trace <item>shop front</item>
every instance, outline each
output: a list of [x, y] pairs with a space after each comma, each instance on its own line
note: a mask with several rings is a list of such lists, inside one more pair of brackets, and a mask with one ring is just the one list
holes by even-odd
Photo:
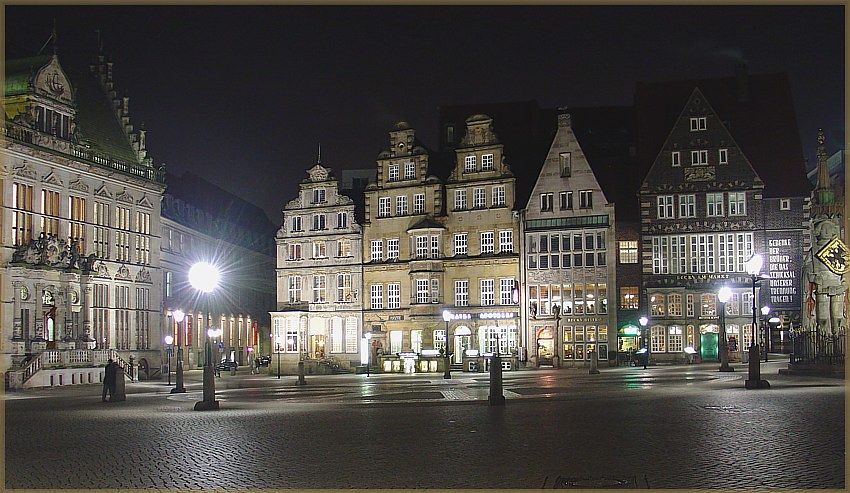
[[632, 353], [640, 349], [641, 339], [640, 341], [641, 333], [640, 328], [637, 324], [630, 322], [626, 322], [618, 329], [617, 338], [617, 355], [619, 365], [628, 365], [632, 359]]

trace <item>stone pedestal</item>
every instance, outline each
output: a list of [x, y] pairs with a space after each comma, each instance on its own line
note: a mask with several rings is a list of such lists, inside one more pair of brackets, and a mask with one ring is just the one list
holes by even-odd
[[115, 377], [116, 379], [115, 392], [110, 399], [110, 402], [118, 402], [126, 400], [125, 378], [124, 369], [117, 365], [115, 369], [116, 373]]

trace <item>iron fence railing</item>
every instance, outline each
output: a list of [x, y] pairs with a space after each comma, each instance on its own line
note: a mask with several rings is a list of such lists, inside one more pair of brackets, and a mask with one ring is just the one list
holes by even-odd
[[790, 357], [790, 364], [804, 364], [808, 363], [815, 364], [843, 365], [846, 351], [845, 331], [841, 329], [837, 332], [824, 332], [816, 330], [791, 331], [791, 338], [792, 351]]

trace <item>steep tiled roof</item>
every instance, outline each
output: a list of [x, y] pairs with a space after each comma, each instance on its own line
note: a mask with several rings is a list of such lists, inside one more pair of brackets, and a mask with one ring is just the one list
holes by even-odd
[[760, 74], [745, 76], [737, 77], [659, 82], [641, 82], [637, 84], [634, 98], [636, 119], [638, 164], [643, 178], [651, 166], [693, 90], [698, 87], [723, 121], [765, 184], [764, 195], [770, 197], [807, 196], [811, 190], [806, 178], [802, 148], [788, 80], [786, 74]]

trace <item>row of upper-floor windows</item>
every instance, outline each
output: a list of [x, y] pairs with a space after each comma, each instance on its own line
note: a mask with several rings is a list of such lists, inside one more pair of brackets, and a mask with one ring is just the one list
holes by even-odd
[[348, 239], [337, 239], [339, 240], [329, 241], [320, 240], [309, 242], [290, 242], [286, 244], [286, 260], [293, 261], [304, 260], [305, 253], [309, 253], [312, 259], [321, 259], [329, 257], [329, 250], [332, 251], [333, 255], [340, 258], [352, 257], [352, 242]]
[[[394, 196], [395, 208], [395, 216], [405, 216], [411, 214], [410, 201], [410, 197], [406, 195]], [[393, 197], [378, 197], [378, 217], [391, 217], [393, 214]], [[418, 193], [412, 195], [412, 214], [416, 215], [425, 213], [425, 193]]]
[[[559, 206], [559, 210], [574, 210], [574, 191], [558, 191]], [[554, 192], [540, 193], [540, 212], [550, 212], [554, 210]], [[579, 204], [579, 209], [587, 209], [593, 207], [593, 194], [592, 190], [578, 190]]]
[[[402, 283], [374, 283], [369, 285], [369, 309], [396, 309], [401, 308], [402, 295], [405, 295], [411, 304], [439, 303], [443, 302], [440, 286], [440, 279], [433, 277], [414, 277], [409, 284], [407, 294], [402, 293]], [[515, 278], [478, 279], [477, 288], [478, 299], [470, 300], [470, 279], [452, 279], [454, 290], [454, 307], [468, 307], [472, 301], [478, 301], [478, 306], [515, 305], [518, 301], [518, 286]]]
[[652, 274], [683, 274], [739, 272], [745, 272], [745, 263], [753, 254], [753, 232], [744, 233], [721, 233], [655, 236], [651, 237], [652, 251]]
[[310, 222], [310, 231], [316, 231], [328, 229], [328, 216], [335, 217], [335, 229], [346, 229], [350, 223], [350, 213], [345, 211], [334, 213], [317, 213], [307, 216], [291, 216], [289, 220], [291, 232], [300, 232], [304, 231], [303, 219], [307, 218]]
[[546, 316], [557, 312], [562, 315], [589, 315], [598, 314], [603, 315], [608, 313], [608, 299], [607, 282], [568, 282], [553, 284], [528, 284], [528, 312], [531, 317]]
[[[718, 313], [717, 305], [718, 301], [717, 293], [709, 293], [687, 294], [650, 292], [648, 295], [651, 317], [678, 317], [685, 316], [716, 317]], [[748, 316], [752, 314], [753, 302], [752, 292], [742, 291], [732, 293], [729, 300], [725, 304], [725, 314], [729, 316]]]
[[[502, 253], [512, 253], [514, 249], [513, 230], [508, 230], [480, 232], [477, 250], [479, 255]], [[409, 242], [410, 259], [436, 259], [443, 258], [442, 235], [438, 234], [412, 235]], [[370, 240], [370, 260], [374, 262], [398, 260], [400, 256], [400, 238], [388, 238]], [[453, 233], [452, 242], [452, 256], [470, 256], [469, 233], [465, 232]], [[386, 246], [386, 253], [383, 247]]]
[[387, 171], [386, 180], [389, 182], [395, 182], [405, 180], [412, 180], [416, 178], [416, 164], [412, 161], [408, 161], [402, 165], [398, 163], [390, 163], [387, 167]]
[[[705, 194], [705, 217], [745, 216], [747, 212], [746, 192], [742, 191], [735, 192], [713, 192]], [[697, 217], [697, 194], [682, 194], [680, 195], [660, 195], [656, 197], [656, 218], [661, 219], [692, 218]]]
[[552, 233], [530, 234], [526, 236], [527, 258], [528, 269], [573, 268], [603, 266], [607, 265], [605, 231], [600, 229], [599, 231], [579, 231], [568, 233]]
[[[469, 201], [470, 197], [470, 190], [466, 189], [454, 189], [454, 210], [481, 209], [486, 208], [488, 203], [487, 196], [487, 187], [475, 187], [471, 189], [471, 202]], [[490, 207], [502, 207], [506, 206], [506, 189], [504, 185], [495, 185], [490, 188], [490, 199], [489, 201]]]
[[464, 173], [471, 173], [479, 171], [490, 171], [494, 170], [494, 154], [489, 153], [487, 154], [483, 154], [479, 156], [475, 155], [468, 155], [464, 157]]
[[[693, 166], [705, 166], [709, 165], [709, 151], [705, 149], [690, 150], [690, 164]], [[721, 165], [728, 164], [729, 156], [729, 150], [726, 148], [719, 148], [717, 155], [717, 164]], [[670, 155], [671, 162], [671, 166], [677, 167], [682, 165], [682, 158], [681, 151], [671, 151]]]
[[67, 196], [67, 209], [64, 215], [61, 209], [62, 199], [60, 192], [47, 189], [41, 189], [41, 211], [37, 214], [34, 207], [33, 186], [22, 183], [13, 183], [12, 239], [15, 246], [27, 244], [38, 234], [67, 237], [80, 255], [94, 254], [99, 258], [144, 264], [150, 264], [151, 226], [151, 213], [141, 210], [134, 211], [129, 207], [114, 205], [94, 200], [90, 216], [86, 198], [72, 195]]
[[[286, 300], [290, 303], [299, 303], [303, 302], [324, 303], [330, 302], [343, 303], [351, 303], [356, 300], [358, 293], [352, 285], [352, 273], [337, 273], [335, 274], [316, 274], [308, 276], [291, 275], [286, 278]], [[333, 285], [329, 287], [329, 282], [333, 282]], [[330, 298], [330, 294], [334, 294], [334, 298]]]

